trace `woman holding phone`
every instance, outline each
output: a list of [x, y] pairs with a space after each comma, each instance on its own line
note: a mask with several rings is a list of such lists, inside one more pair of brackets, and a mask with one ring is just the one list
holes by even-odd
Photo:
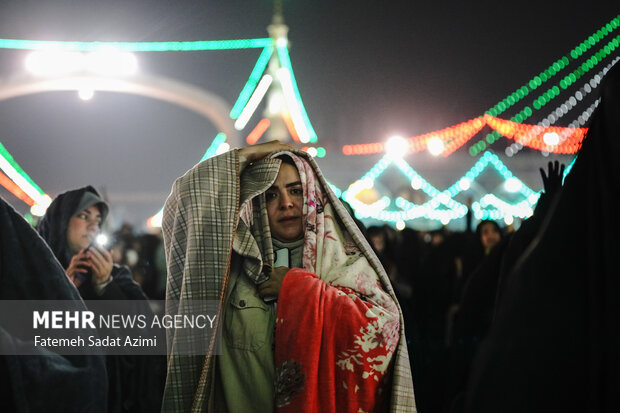
[[87, 186], [60, 194], [50, 205], [38, 226], [38, 232], [48, 244], [74, 284], [78, 288], [83, 299], [130, 299], [145, 300], [146, 298], [140, 286], [133, 281], [131, 273], [127, 267], [114, 265], [110, 252], [97, 244], [95, 240], [110, 209], [93, 187]]
[[[109, 209], [108, 206], [93, 187], [87, 186], [60, 194], [50, 205], [38, 226], [37, 231], [47, 243], [84, 300], [132, 300], [134, 305], [144, 314], [149, 314], [150, 308], [147, 299], [140, 286], [134, 281], [128, 267], [114, 264], [110, 252], [95, 242]], [[108, 412], [148, 412], [160, 410], [165, 374], [165, 358], [161, 356], [139, 355], [107, 355], [106, 360], [108, 379]]]

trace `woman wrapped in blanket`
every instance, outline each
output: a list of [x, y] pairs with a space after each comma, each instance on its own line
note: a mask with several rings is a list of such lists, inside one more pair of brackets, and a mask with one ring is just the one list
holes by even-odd
[[168, 336], [169, 351], [168, 376], [164, 399], [164, 410], [253, 411], [355, 412], [394, 411], [416, 411], [401, 313], [386, 275], [373, 252], [340, 202], [330, 189], [314, 161], [303, 152], [276, 141], [229, 152], [201, 163], [176, 181], [164, 209], [163, 229], [168, 267], [167, 299], [177, 304], [168, 306], [168, 314], [179, 314], [183, 300], [221, 299], [217, 326], [222, 333], [220, 355], [184, 356], [174, 352], [177, 336]]

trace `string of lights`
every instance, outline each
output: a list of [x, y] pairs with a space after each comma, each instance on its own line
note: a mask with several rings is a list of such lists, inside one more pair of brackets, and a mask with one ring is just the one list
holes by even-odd
[[9, 39], [0, 39], [0, 48], [7, 49], [34, 50], [52, 50], [78, 52], [89, 52], [110, 49], [132, 52], [155, 52], [188, 51], [230, 50], [239, 49], [264, 48], [273, 46], [273, 39], [269, 38], [257, 38], [255, 39], [219, 40], [211, 41], [175, 41], [153, 42], [105, 42], [99, 41], [89, 42], [67, 41], [51, 41], [31, 40]]
[[[553, 86], [538, 94], [531, 103], [509, 119], [501, 119], [497, 116], [511, 108], [558, 75], [613, 33], [620, 25], [619, 15], [572, 50], [486, 112], [481, 116], [453, 126], [407, 139], [405, 144], [410, 153], [428, 150], [437, 155], [448, 156], [468, 142], [486, 125], [494, 129], [486, 137], [470, 146], [469, 153], [474, 157], [485, 151], [472, 168], [445, 190], [441, 191], [434, 187], [400, 157], [386, 155], [361, 178], [340, 194], [355, 210], [358, 217], [370, 217], [404, 226], [405, 221], [420, 218], [440, 221], [445, 224], [466, 214], [467, 207], [454, 199], [460, 193], [469, 189], [483, 171], [491, 166], [503, 180], [504, 187], [523, 198], [520, 202], [510, 203], [489, 192], [471, 204], [476, 218], [504, 219], [508, 224], [515, 217], [524, 218], [530, 215], [539, 195], [516, 177], [488, 147], [503, 135], [513, 140], [513, 155], [526, 146], [545, 152], [576, 153], [586, 133], [583, 126], [596, 106], [596, 101], [566, 128], [552, 126], [554, 122], [567, 114], [595, 88], [611, 65], [609, 64], [537, 125], [522, 124], [536, 111], [541, 110], [608, 57], [620, 46], [620, 36], [614, 37]], [[276, 51], [279, 65], [278, 79], [282, 85], [289, 113], [287, 128], [296, 131], [301, 142], [316, 142], [317, 137], [304, 107], [292, 69], [287, 43], [266, 39], [248, 39], [220, 41], [174, 42], [55, 42], [8, 39], [0, 39], [0, 48], [39, 50], [57, 49], [67, 51], [92, 52], [112, 47], [117, 50], [139, 52], [213, 50], [259, 48], [263, 49], [230, 114], [231, 118], [238, 122], [246, 110], [248, 114], [238, 129], [244, 129], [255, 109], [258, 102], [252, 102], [268, 64]], [[369, 204], [359, 201], [358, 194], [373, 189], [375, 181], [390, 165], [394, 165], [410, 182], [412, 188], [423, 192], [429, 199], [419, 206], [401, 197], [393, 199], [384, 196]], [[0, 183], [5, 184], [3, 177], [21, 190], [24, 197], [29, 197], [33, 206], [46, 207], [51, 200], [18, 165], [0, 143], [0, 166], [7, 175], [0, 176]], [[355, 155], [384, 152], [388, 149], [385, 143], [345, 145], [342, 150], [345, 155]], [[229, 149], [225, 134], [220, 133], [214, 139], [201, 160]], [[248, 136], [248, 140], [258, 141], [266, 129], [263, 118]], [[324, 147], [303, 147], [312, 156], [325, 157]], [[161, 211], [153, 217], [155, 221], [161, 218]], [[341, 193], [338, 188], [330, 184], [336, 193]]]
[[29, 206], [33, 206], [35, 202], [31, 197], [27, 194], [16, 184], [8, 177], [4, 173], [0, 172], [0, 184], [3, 186], [16, 197], [21, 200]]
[[234, 105], [230, 113], [230, 117], [233, 119], [237, 119], [246, 105], [263, 74], [272, 55], [273, 49], [272, 47], [265, 47], [258, 59], [248, 79]]
[[[254, 103], [252, 98], [260, 84], [260, 80], [267, 77], [263, 75], [275, 49], [277, 52], [278, 60], [283, 70], [283, 76], [289, 96], [289, 111], [292, 115], [296, 136], [302, 135], [304, 142], [316, 142], [317, 139], [302, 102], [292, 69], [287, 43], [269, 38], [255, 39], [179, 42], [76, 42], [0, 39], [0, 48], [10, 49], [33, 50], [39, 52], [55, 51], [64, 52], [68, 57], [70, 53], [87, 52], [100, 52], [113, 50], [120, 52], [149, 52], [226, 50], [259, 48], [263, 49], [246, 83], [242, 89], [230, 113], [230, 117], [235, 120], [237, 129], [243, 129], [256, 108], [248, 107], [250, 102], [256, 107], [263, 96], [257, 96]], [[4, 166], [3, 170], [10, 168], [7, 176], [34, 199], [37, 212], [45, 211], [49, 197], [26, 173], [0, 143], [0, 164]], [[225, 142], [226, 136], [219, 133], [204, 155], [202, 160], [229, 149], [229, 145]], [[312, 152], [324, 156], [325, 148], [310, 148]], [[266, 84], [262, 89], [266, 90], [270, 84]]]
[[[558, 85], [551, 87], [537, 97], [532, 104], [534, 110], [530, 106], [526, 106], [516, 114], [509, 119], [516, 122], [522, 122], [533, 115], [535, 109], [539, 110], [560, 95], [562, 89], [566, 89], [588, 72], [610, 55], [620, 44], [620, 36], [616, 36], [593, 55], [560, 81]], [[473, 156], [475, 156], [499, 139], [502, 135], [495, 131], [489, 134], [483, 139], [471, 145], [468, 152]], [[547, 77], [542, 83], [550, 79]], [[598, 38], [594, 44], [601, 39]], [[618, 26], [617, 22], [614, 28]]]
[[[504, 186], [510, 191], [521, 195], [524, 199], [513, 204], [502, 200], [494, 194], [485, 194], [472, 203], [472, 210], [476, 219], [504, 220], [508, 226], [512, 224], [515, 216], [523, 219], [532, 215], [534, 207], [540, 196], [540, 192], [535, 192], [512, 174], [512, 173], [494, 153], [487, 151], [470, 170], [446, 190], [440, 191], [429, 183], [404, 161], [386, 156], [376, 163], [371, 170], [342, 193], [342, 198], [354, 208], [356, 216], [361, 219], [371, 218], [396, 224], [400, 229], [404, 228], [404, 222], [418, 218], [422, 218], [440, 221], [444, 226], [452, 220], [463, 217], [467, 212], [467, 207], [452, 198], [469, 188], [483, 171], [491, 166], [504, 180]], [[375, 180], [392, 164], [396, 165], [411, 182], [411, 188], [422, 191], [431, 198], [422, 204], [417, 205], [401, 197], [396, 197], [393, 203], [386, 195], [371, 204], [362, 203], [357, 197], [361, 192], [374, 188]], [[568, 175], [577, 157], [565, 168], [564, 177]], [[393, 204], [401, 210], [387, 210]], [[330, 185], [336, 192], [337, 187]], [[443, 205], [448, 209], [439, 209]]]
[[[483, 117], [479, 117], [448, 128], [413, 137], [408, 139], [406, 151], [410, 153], [416, 153], [427, 149], [434, 155], [440, 155], [447, 157], [460, 147], [485, 126], [489, 126], [507, 138], [518, 140], [520, 145], [526, 145], [532, 148], [561, 154], [576, 153], [581, 145], [586, 129], [582, 128], [550, 127], [545, 127], [520, 123], [502, 119], [485, 114]], [[344, 145], [341, 152], [345, 155], [366, 155], [380, 153], [387, 150], [386, 144], [380, 143]], [[542, 137], [547, 133], [560, 135], [564, 138], [555, 144], [548, 140], [541, 144]]]
[[[554, 110], [544, 119], [538, 124], [546, 129], [556, 122], [576, 107], [578, 103], [595, 90], [600, 83], [602, 79], [609, 70], [620, 58], [617, 57], [610, 63], [592, 77], [586, 83]], [[505, 149], [506, 154], [510, 157], [516, 155], [526, 144], [520, 141], [512, 144]], [[577, 123], [571, 122], [569, 128], [586, 125], [585, 124], [593, 111], [587, 111], [583, 113], [576, 119]], [[559, 140], [555, 145], [563, 143], [567, 136], [566, 131], [558, 134]], [[542, 148], [543, 154], [547, 154], [554, 151], [547, 148]], [[523, 138], [527, 144], [528, 137]]]
[[[530, 81], [505, 98], [485, 113], [494, 116], [499, 115], [524, 98], [569, 65], [570, 62], [579, 58], [591, 48], [601, 41], [620, 27], [620, 16], [617, 16], [602, 27], [573, 49], [565, 56], [559, 59], [538, 75], [533, 77]], [[501, 137], [500, 134], [495, 131], [470, 146], [469, 151], [470, 155], [475, 156], [486, 149], [488, 145], [493, 143]], [[595, 60], [600, 62], [600, 57], [598, 53], [608, 55], [618, 46], [618, 36], [605, 46], [595, 55], [596, 59], [590, 60], [590, 63], [585, 63], [587, 69], [591, 63], [593, 66]], [[520, 123], [532, 114], [531, 109], [527, 105], [523, 110], [510, 119]], [[582, 65], [574, 72], [568, 75], [568, 79], [571, 83], [575, 81], [580, 70], [582, 70]], [[552, 88], [543, 95], [543, 101], [547, 98], [552, 98], [551, 94], [555, 96], [556, 89]], [[561, 84], [568, 87], [569, 83], [567, 83], [566, 77], [562, 80]]]
[[[297, 131], [301, 141], [304, 142], [303, 136], [307, 134], [308, 140], [305, 142], [311, 142], [313, 143], [317, 141], [317, 136], [307, 114], [305, 107], [301, 98], [290, 60], [287, 44], [277, 44], [277, 51], [280, 63], [282, 68], [286, 69], [285, 75], [286, 73], [285, 79], [290, 80], [290, 84], [295, 100], [293, 105], [289, 106], [289, 112], [295, 122], [296, 112], [298, 112], [303, 123], [303, 129], [300, 124]], [[285, 97], [287, 96], [285, 90]]]

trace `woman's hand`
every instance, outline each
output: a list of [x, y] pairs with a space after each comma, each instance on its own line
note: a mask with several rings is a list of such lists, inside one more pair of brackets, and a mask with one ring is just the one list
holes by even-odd
[[239, 157], [242, 171], [247, 164], [260, 160], [270, 153], [281, 150], [292, 150], [297, 149], [292, 145], [283, 143], [277, 140], [273, 140], [268, 142], [244, 147], [239, 150]]
[[87, 264], [92, 270], [92, 283], [95, 285], [99, 285], [105, 283], [110, 280], [111, 274], [113, 267], [113, 260], [111, 255], [106, 249], [98, 249], [93, 246], [85, 253], [88, 259]]
[[269, 279], [258, 286], [258, 290], [260, 298], [271, 297], [278, 297], [284, 278], [289, 269], [288, 267], [277, 267], [272, 270], [271, 274]]
[[540, 172], [542, 179], [545, 193], [552, 195], [559, 190], [562, 186], [563, 177], [565, 168], [565, 165], [560, 163], [556, 160], [555, 162], [548, 162], [548, 173], [545, 173], [544, 169], [540, 167]]
[[88, 258], [85, 251], [86, 247], [72, 257], [69, 266], [65, 271], [70, 280], [73, 282], [76, 288], [80, 287], [84, 280], [84, 276], [88, 271]]

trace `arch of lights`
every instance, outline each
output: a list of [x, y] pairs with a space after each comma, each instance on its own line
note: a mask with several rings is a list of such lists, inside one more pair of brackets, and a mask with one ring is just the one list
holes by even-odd
[[[122, 52], [205, 51], [209, 50], [262, 49], [257, 61], [229, 114], [238, 130], [243, 131], [265, 93], [268, 86], [260, 88], [268, 78], [271, 83], [271, 76], [265, 72], [270, 61], [275, 61], [277, 77], [283, 91], [285, 104], [280, 112], [291, 135], [298, 142], [306, 144], [316, 142], [317, 138], [304, 107], [298, 89], [288, 51], [288, 42], [284, 39], [261, 38], [253, 39], [210, 41], [168, 42], [65, 42], [9, 39], [0, 39], [0, 48], [25, 50], [62, 52], [66, 55], [72, 53], [87, 53], [112, 50]], [[42, 215], [52, 200], [19, 165], [4, 146], [0, 142], [0, 184], [31, 207], [31, 212], [36, 215]], [[214, 138], [201, 160], [230, 149], [224, 129]], [[247, 141], [252, 144], [259, 140], [269, 126], [269, 120], [264, 118], [249, 132]], [[305, 146], [305, 149], [319, 157], [325, 156], [325, 148]], [[218, 121], [218, 128], [223, 129], [224, 123]], [[37, 93], [29, 88], [28, 93]]]
[[[413, 153], [428, 149], [430, 145], [439, 143], [439, 154], [446, 157], [469, 142], [469, 155], [478, 158], [471, 169], [446, 189], [440, 190], [431, 185], [402, 158], [387, 154], [344, 192], [332, 185], [332, 189], [352, 206], [359, 218], [372, 218], [387, 222], [399, 224], [418, 218], [438, 221], [445, 224], [466, 214], [468, 208], [453, 197], [467, 190], [484, 170], [492, 169], [507, 183], [512, 184], [523, 199], [515, 203], [510, 203], [491, 193], [485, 194], [471, 204], [476, 219], [503, 219], [509, 224], [514, 217], [526, 218], [531, 215], [540, 193], [533, 190], [515, 176], [489, 147], [503, 136], [511, 143], [503, 150], [509, 158], [526, 146], [544, 153], [574, 154], [578, 151], [586, 133], [585, 125], [599, 102], [595, 101], [587, 109], [573, 118], [568, 127], [555, 127], [554, 123], [568, 114], [597, 87], [608, 70], [618, 59], [620, 16], [616, 16], [568, 53], [477, 118], [446, 128], [407, 139], [409, 152]], [[276, 76], [282, 88], [288, 109], [281, 115], [293, 139], [301, 144], [312, 144], [318, 141], [304, 107], [293, 73], [286, 41], [267, 38], [221, 41], [175, 42], [47, 42], [26, 40], [0, 39], [0, 48], [41, 50], [52, 46], [75, 51], [89, 51], [111, 46], [120, 50], [141, 52], [154, 51], [182, 51], [263, 48], [261, 53], [229, 115], [243, 129], [248, 122], [243, 117], [251, 117], [273, 79], [266, 71], [269, 61], [275, 56], [278, 60], [279, 69]], [[372, 204], [367, 204], [356, 198], [362, 191], [373, 187], [375, 181], [389, 165], [394, 165], [411, 183], [412, 188], [423, 191], [429, 199], [422, 204], [417, 205], [401, 197], [393, 199], [384, 196]], [[0, 183], [20, 199], [35, 207], [49, 204], [49, 198], [19, 166], [0, 142], [0, 167], [7, 175], [0, 173]], [[341, 150], [346, 155], [363, 155], [382, 152], [386, 149], [383, 143], [346, 145]], [[537, 111], [550, 107], [551, 102], [570, 88], [576, 91], [548, 113], [537, 125], [523, 123]], [[202, 160], [228, 149], [225, 135], [220, 133], [215, 138], [203, 156]], [[246, 139], [249, 144], [255, 144], [269, 127], [269, 120], [263, 117], [248, 134]], [[321, 147], [303, 146], [314, 156], [325, 156], [325, 149]], [[486, 125], [493, 131], [474, 143], [470, 142]], [[556, 84], [535, 95], [535, 91], [558, 77], [563, 74]], [[507, 118], [498, 116], [512, 109], [517, 112]], [[574, 163], [575, 157], [564, 172], [566, 177]], [[525, 106], [528, 97], [533, 100]], [[585, 56], [593, 48], [593, 54]]]
[[[448, 156], [469, 142], [469, 155], [478, 158], [473, 167], [446, 189], [440, 190], [431, 185], [401, 157], [390, 156], [387, 145], [383, 142], [342, 146], [343, 155], [370, 155], [384, 152], [388, 153], [342, 193], [344, 199], [351, 204], [359, 218], [370, 218], [395, 224], [403, 229], [405, 222], [418, 218], [438, 221], [444, 224], [464, 216], [467, 212], [467, 207], [453, 198], [468, 189], [485, 169], [492, 168], [505, 183], [511, 183], [523, 200], [513, 203], [502, 200], [500, 196], [490, 193], [481, 196], [470, 205], [476, 219], [502, 219], [510, 225], [515, 217], [524, 218], [530, 217], [541, 192], [535, 192], [513, 174], [489, 147], [503, 136], [511, 142], [504, 150], [506, 157], [512, 157], [525, 147], [541, 151], [546, 157], [549, 153], [564, 154], [576, 154], [588, 130], [584, 126], [599, 103], [597, 99], [581, 113], [575, 114], [568, 127], [553, 126], [559, 119], [574, 113], [574, 108], [597, 88], [607, 71], [618, 61], [620, 15], [616, 17], [542, 72], [480, 116], [460, 124], [406, 139], [409, 154], [428, 150], [435, 155]], [[394, 166], [409, 180], [413, 189], [423, 191], [429, 199], [422, 204], [417, 205], [401, 197], [391, 198], [384, 196], [369, 204], [362, 202], [358, 197], [362, 191], [373, 188], [376, 180], [390, 165]], [[565, 70], [569, 71], [553, 85], [531, 99], [528, 105], [520, 106], [529, 95]], [[536, 112], [547, 108], [549, 112], [542, 121], [535, 125], [523, 123]], [[574, 93], [549, 111], [550, 103], [565, 91]], [[493, 130], [482, 139], [471, 143], [472, 139], [486, 126]], [[519, 110], [507, 120], [498, 117], [511, 108]], [[565, 170], [565, 176], [569, 173], [576, 158], [573, 159]], [[589, 56], [585, 55], [591, 49], [595, 51]]]

